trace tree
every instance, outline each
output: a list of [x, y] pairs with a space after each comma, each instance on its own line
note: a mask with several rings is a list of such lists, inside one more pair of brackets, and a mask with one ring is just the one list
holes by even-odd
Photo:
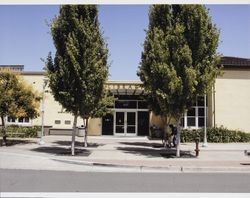
[[216, 28], [212, 23], [205, 6], [199, 5], [154, 5], [150, 7], [149, 18], [149, 27], [147, 32], [140, 64], [138, 74], [144, 86], [147, 99], [151, 110], [157, 115], [161, 115], [165, 128], [164, 137], [172, 118], [176, 119], [178, 128], [177, 139], [177, 151], [176, 155], [180, 157], [180, 119], [184, 112], [190, 108], [195, 100], [197, 95], [201, 95], [207, 93], [211, 88], [219, 71], [217, 67], [218, 55], [216, 52], [219, 34]]
[[6, 71], [1, 71], [0, 74], [0, 91], [1, 95], [0, 100], [0, 113], [2, 124], [3, 138], [3, 142], [6, 146], [6, 130], [5, 128], [6, 126], [4, 118], [7, 116], [16, 117], [24, 117], [35, 118], [39, 115], [38, 112], [40, 98], [38, 94], [33, 90], [31, 86], [29, 86], [16, 74]]
[[[86, 135], [88, 128], [88, 122], [89, 118], [99, 116], [106, 113], [108, 109], [107, 107], [110, 102], [110, 100], [104, 88], [104, 84], [108, 77], [108, 63], [107, 65], [108, 50], [105, 42], [103, 38], [103, 34], [100, 29], [98, 19], [98, 8], [94, 5], [64, 5], [60, 7], [60, 14], [55, 18], [51, 24], [51, 32], [56, 50], [54, 61], [50, 53], [47, 59], [47, 70], [49, 81], [49, 85], [56, 101], [58, 101], [66, 110], [74, 115], [74, 116], [71, 151], [73, 156], [74, 154], [75, 134], [78, 116], [86, 120]], [[85, 146], [87, 146], [87, 140], [85, 137]]]

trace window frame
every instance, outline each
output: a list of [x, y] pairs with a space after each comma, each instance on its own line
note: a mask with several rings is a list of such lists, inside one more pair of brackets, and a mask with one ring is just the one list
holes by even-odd
[[[32, 124], [32, 119], [28, 117], [22, 117], [15, 118], [10, 116], [6, 116], [6, 125], [14, 125], [27, 126], [31, 126]], [[22, 118], [23, 120], [22, 122], [18, 121]], [[10, 122], [9, 119], [9, 117], [11, 120], [14, 120]], [[28, 119], [28, 122], [25, 122], [26, 119]]]
[[[205, 124], [205, 116], [207, 121], [208, 104], [209, 103], [206, 103], [206, 107], [205, 107], [203, 102], [203, 106], [198, 106], [199, 102], [197, 101], [199, 100], [198, 97], [202, 98], [204, 101], [204, 96], [198, 96], [196, 99], [195, 105], [190, 108], [196, 109], [195, 110], [195, 116], [191, 115], [193, 116], [188, 116], [188, 111], [185, 112], [182, 118], [183, 120], [182, 127], [185, 129], [197, 129], [204, 128], [204, 127], [204, 123], [203, 125], [203, 126], [199, 126], [199, 118], [203, 118], [203, 124], [204, 122]], [[195, 126], [188, 126], [188, 118], [195, 118]], [[199, 109], [204, 109], [204, 113], [203, 115], [199, 115]], [[206, 113], [206, 117], [205, 115]]]

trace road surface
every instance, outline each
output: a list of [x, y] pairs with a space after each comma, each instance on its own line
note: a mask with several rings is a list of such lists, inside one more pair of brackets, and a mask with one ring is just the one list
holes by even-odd
[[126, 173], [104, 172], [78, 172], [62, 171], [28, 170], [0, 169], [0, 191], [3, 192], [196, 192], [200, 192], [231, 193], [233, 192], [250, 193], [250, 173]]

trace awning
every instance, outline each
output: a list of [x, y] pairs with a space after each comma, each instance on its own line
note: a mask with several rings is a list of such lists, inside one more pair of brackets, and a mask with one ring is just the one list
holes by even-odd
[[138, 81], [108, 81], [105, 86], [111, 94], [116, 95], [143, 95], [144, 91], [143, 87], [142, 86], [142, 82]]

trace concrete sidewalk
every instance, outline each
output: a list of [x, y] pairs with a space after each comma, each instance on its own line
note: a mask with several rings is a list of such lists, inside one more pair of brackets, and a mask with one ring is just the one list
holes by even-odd
[[70, 146], [71, 144], [71, 136], [45, 136], [45, 145], [38, 145], [38, 139], [10, 139], [10, 146], [0, 148], [1, 159], [0, 168], [14, 168], [59, 170], [91, 171], [94, 167], [103, 170], [105, 168], [110, 170], [108, 171], [119, 170], [123, 171], [130, 170], [155, 172], [159, 171], [176, 172], [214, 172], [218, 171], [227, 172], [250, 172], [250, 157], [244, 155], [244, 150], [250, 150], [250, 143], [233, 143], [221, 144], [209, 143], [207, 147], [200, 147], [200, 153], [198, 157], [195, 157], [195, 143], [189, 143], [181, 144], [181, 158], [175, 158], [175, 149], [164, 149], [160, 140], [149, 140], [145, 137], [116, 137], [110, 136], [92, 137], [88, 137], [89, 147], [83, 148], [83, 138], [76, 137], [76, 156], [71, 156]]

